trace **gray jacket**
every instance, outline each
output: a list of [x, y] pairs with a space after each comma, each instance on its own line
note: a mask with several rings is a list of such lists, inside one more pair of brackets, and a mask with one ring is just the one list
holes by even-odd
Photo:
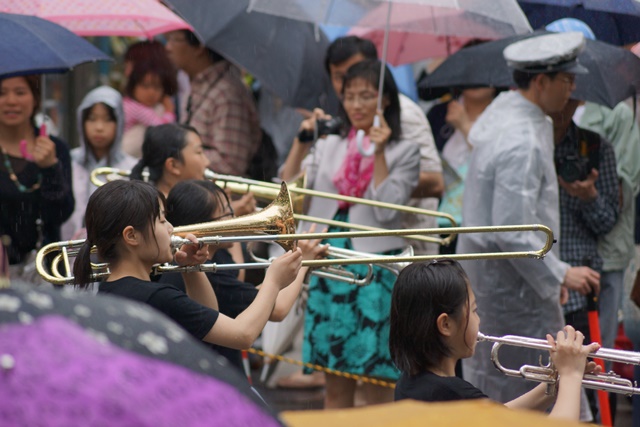
[[[77, 110], [78, 142], [78, 147], [71, 150], [72, 167], [73, 191], [76, 202], [74, 212], [62, 227], [62, 239], [67, 240], [73, 238], [85, 238], [82, 234], [84, 215], [89, 198], [97, 187], [90, 182], [90, 173], [97, 167], [111, 167], [119, 169], [130, 170], [137, 163], [136, 159], [124, 153], [121, 148], [121, 143], [124, 125], [124, 116], [122, 106], [122, 98], [119, 92], [108, 86], [101, 86], [89, 92], [83, 100]], [[87, 146], [84, 133], [82, 118], [83, 111], [98, 103], [103, 103], [113, 109], [116, 115], [117, 125], [116, 137], [112, 145], [108, 156], [98, 161], [91, 150]]]
[[[402, 140], [386, 146], [385, 155], [390, 175], [375, 189], [373, 179], [365, 192], [364, 198], [401, 205], [406, 205], [414, 188], [418, 184], [420, 156], [418, 145], [410, 141]], [[347, 141], [340, 136], [332, 135], [318, 141], [312, 151], [302, 163], [302, 169], [306, 171], [309, 188], [325, 192], [336, 194], [337, 190], [333, 183], [333, 178], [341, 166], [347, 152]], [[390, 229], [400, 229], [402, 217], [398, 211], [356, 204], [349, 208], [349, 219], [351, 223]], [[380, 252], [402, 248], [405, 244], [403, 239], [398, 237], [353, 238], [353, 246], [356, 251], [371, 252]], [[333, 218], [338, 210], [338, 201], [312, 197], [309, 204], [308, 215], [329, 219]], [[300, 227], [304, 230], [309, 229], [310, 223], [303, 223]], [[319, 224], [319, 230], [326, 226]]]

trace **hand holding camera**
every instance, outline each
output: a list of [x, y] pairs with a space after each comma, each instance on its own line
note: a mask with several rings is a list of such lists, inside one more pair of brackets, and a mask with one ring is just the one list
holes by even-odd
[[596, 188], [595, 183], [598, 178], [599, 174], [596, 169], [591, 169], [590, 171], [583, 180], [576, 179], [569, 183], [560, 173], [558, 179], [560, 186], [571, 196], [587, 202], [594, 201], [598, 196], [598, 192]]
[[302, 122], [298, 135], [299, 142], [304, 143], [310, 143], [315, 141], [319, 138], [332, 134], [338, 134], [342, 125], [342, 120], [338, 117], [332, 117], [324, 113], [324, 111], [320, 109], [315, 109], [311, 117]]

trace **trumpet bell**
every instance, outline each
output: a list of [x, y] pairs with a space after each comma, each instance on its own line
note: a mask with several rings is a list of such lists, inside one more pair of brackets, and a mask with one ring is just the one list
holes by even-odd
[[[215, 221], [185, 226], [174, 227], [173, 236], [184, 237], [191, 232], [197, 239], [216, 235], [220, 236], [287, 235], [295, 233], [295, 220], [289, 191], [286, 184], [282, 183], [280, 190], [271, 204], [258, 212], [227, 220]], [[286, 251], [296, 249], [296, 240], [277, 240], [276, 242]]]

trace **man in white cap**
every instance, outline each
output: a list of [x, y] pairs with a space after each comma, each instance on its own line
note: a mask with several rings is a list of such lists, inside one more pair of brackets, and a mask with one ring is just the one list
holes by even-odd
[[[469, 140], [474, 147], [464, 190], [463, 213], [467, 226], [542, 224], [549, 226], [558, 237], [560, 227], [558, 187], [554, 161], [553, 124], [548, 114], [562, 111], [574, 88], [575, 74], [587, 72], [577, 61], [577, 56], [584, 46], [584, 37], [580, 32], [536, 36], [510, 45], [504, 51], [504, 56], [513, 72], [517, 90], [499, 95], [479, 118], [470, 131]], [[556, 248], [542, 260], [520, 259], [469, 261], [464, 264], [476, 296], [482, 332], [492, 335], [518, 335], [541, 338], [564, 327], [564, 321], [560, 300], [562, 287], [577, 290], [598, 290], [599, 274], [587, 267], [573, 267], [560, 260]], [[463, 376], [495, 401], [508, 402], [534, 387], [535, 383], [507, 377], [493, 367], [490, 356], [491, 346], [478, 345], [474, 357], [463, 361]], [[544, 247], [544, 237], [533, 232], [459, 235], [458, 253], [529, 251]], [[537, 365], [539, 352], [517, 347], [507, 347], [500, 350], [500, 362], [507, 367], [517, 369], [524, 364]]]

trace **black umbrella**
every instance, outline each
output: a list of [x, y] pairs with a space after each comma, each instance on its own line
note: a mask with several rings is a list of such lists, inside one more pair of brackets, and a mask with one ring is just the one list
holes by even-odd
[[256, 77], [264, 86], [291, 106], [311, 109], [324, 105], [333, 94], [328, 76], [324, 69], [324, 56], [329, 43], [325, 35], [311, 24], [255, 12], [248, 13], [249, 0], [162, 0], [171, 8], [193, 26], [196, 34], [203, 40], [206, 45]]
[[0, 330], [9, 325], [30, 324], [51, 315], [59, 315], [74, 322], [99, 340], [138, 354], [184, 367], [196, 373], [212, 377], [236, 390], [248, 400], [247, 404], [262, 413], [264, 417], [277, 421], [262, 399], [252, 390], [247, 382], [229, 363], [224, 357], [220, 356], [189, 335], [186, 331], [166, 316], [146, 305], [116, 297], [104, 295], [94, 295], [88, 292], [80, 292], [69, 289], [36, 288], [12, 281], [9, 288], [0, 288]]
[[[625, 49], [602, 42], [587, 39], [585, 48], [578, 58], [579, 62], [588, 69], [590, 73], [576, 76], [576, 89], [571, 96], [576, 99], [598, 103], [612, 108], [624, 99], [635, 95], [640, 85], [640, 59]], [[460, 50], [448, 58], [431, 74], [427, 76], [418, 83], [419, 89], [423, 92], [440, 88], [463, 88], [483, 86], [498, 87], [513, 87], [512, 69], [509, 69], [503, 56], [503, 50], [509, 45], [514, 42], [536, 36], [551, 33], [544, 31], [538, 31], [532, 34], [515, 36], [478, 45]]]

